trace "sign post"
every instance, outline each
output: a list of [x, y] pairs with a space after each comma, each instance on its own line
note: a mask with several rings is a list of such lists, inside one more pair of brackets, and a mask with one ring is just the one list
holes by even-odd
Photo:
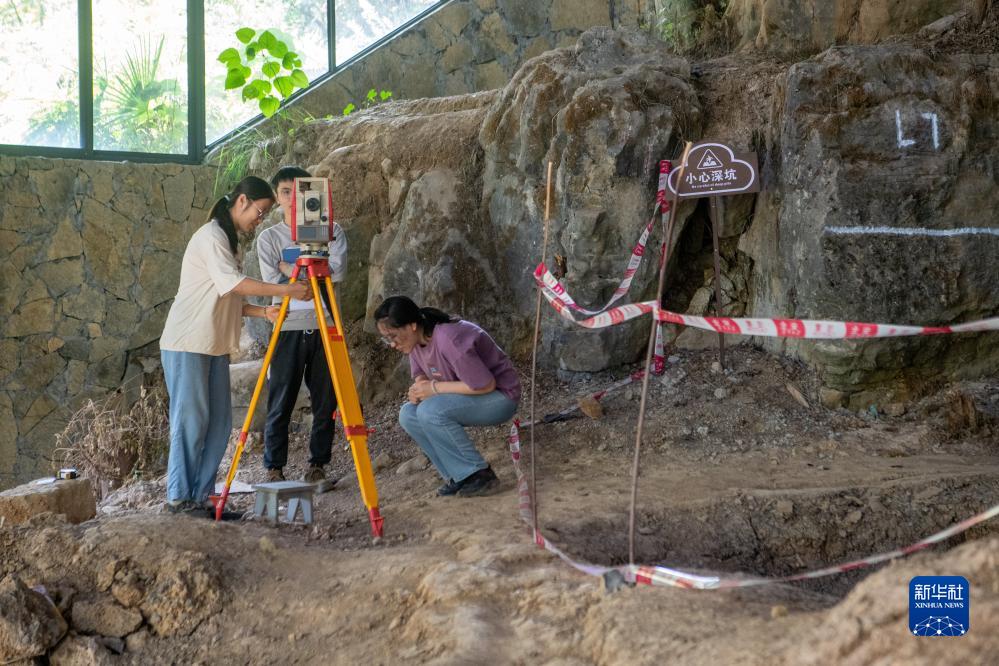
[[[756, 153], [739, 153], [724, 143], [703, 141], [695, 144], [689, 152], [684, 168], [674, 171], [666, 181], [670, 191], [682, 199], [708, 197], [712, 231], [714, 268], [715, 316], [721, 316], [721, 305], [719, 228], [723, 221], [724, 208], [720, 197], [738, 194], [760, 192]], [[719, 363], [724, 369], [724, 336], [719, 332]]]

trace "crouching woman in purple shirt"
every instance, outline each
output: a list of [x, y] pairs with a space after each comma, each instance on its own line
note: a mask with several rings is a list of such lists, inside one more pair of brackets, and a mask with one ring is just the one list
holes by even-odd
[[497, 425], [511, 419], [517, 407], [521, 392], [520, 382], [510, 360], [490, 336], [476, 324], [453, 317], [435, 308], [420, 308], [407, 296], [394, 296], [386, 299], [375, 311], [376, 323], [384, 343], [409, 356], [413, 384], [408, 391], [408, 401], [400, 410], [400, 424], [422, 449], [445, 481], [437, 495], [475, 496], [487, 493], [498, 486], [498, 479], [466, 433], [465, 426]]

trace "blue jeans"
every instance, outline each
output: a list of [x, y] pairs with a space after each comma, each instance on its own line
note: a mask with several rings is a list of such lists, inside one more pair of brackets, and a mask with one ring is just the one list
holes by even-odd
[[229, 355], [215, 356], [195, 353], [161, 350], [161, 356], [169, 397], [170, 427], [170, 446], [167, 477], [167, 495], [169, 501], [192, 500], [203, 503], [214, 490], [216, 473], [226, 450], [231, 431], [232, 419], [229, 366]]
[[447, 480], [460, 481], [488, 465], [464, 430], [465, 426], [497, 425], [512, 418], [518, 405], [497, 390], [484, 395], [438, 394], [415, 405], [407, 402], [400, 410], [400, 425], [417, 443], [443, 478]]

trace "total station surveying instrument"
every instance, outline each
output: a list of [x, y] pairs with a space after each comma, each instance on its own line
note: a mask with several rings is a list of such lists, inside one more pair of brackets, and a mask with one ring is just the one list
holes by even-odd
[[[296, 178], [291, 213], [292, 219], [291, 236], [300, 251], [290, 278], [292, 284], [301, 276], [310, 282], [318, 325], [327, 362], [335, 391], [344, 431], [351, 448], [363, 502], [368, 511], [373, 536], [382, 537], [383, 521], [379, 511], [377, 494], [367, 444], [368, 430], [364, 423], [343, 333], [344, 329], [331, 280], [328, 248], [335, 235], [331, 203], [331, 186], [328, 178]], [[247, 438], [253, 416], [291, 299], [284, 297], [244, 422], [222, 494], [215, 500], [216, 520], [220, 520]], [[329, 322], [323, 308], [324, 301], [333, 321]], [[333, 415], [314, 415], [314, 418], [333, 418]]]

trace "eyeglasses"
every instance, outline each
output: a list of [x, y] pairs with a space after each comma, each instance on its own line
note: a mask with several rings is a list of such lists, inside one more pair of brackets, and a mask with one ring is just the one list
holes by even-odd
[[397, 332], [388, 333], [385, 335], [380, 336], [380, 341], [385, 345], [389, 347], [395, 347], [399, 342], [399, 338], [407, 331], [404, 329]]
[[251, 201], [251, 205], [256, 209], [257, 213], [257, 219], [262, 219], [266, 216], [266, 212], [262, 210], [255, 204], [254, 205]]

